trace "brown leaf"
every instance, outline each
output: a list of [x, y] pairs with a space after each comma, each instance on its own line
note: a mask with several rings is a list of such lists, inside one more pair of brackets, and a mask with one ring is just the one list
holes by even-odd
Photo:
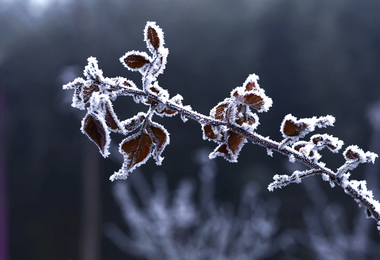
[[158, 102], [153, 100], [149, 98], [146, 98], [142, 100], [142, 103], [146, 105], [148, 105], [152, 107], [156, 107], [158, 103]]
[[283, 126], [283, 133], [287, 136], [292, 136], [290, 137], [297, 136], [307, 128], [309, 126], [305, 123], [301, 122], [297, 123], [291, 120], [286, 120]]
[[225, 144], [222, 144], [218, 147], [217, 152], [223, 154], [223, 155], [228, 161], [230, 158], [230, 156], [227, 148], [227, 144], [223, 143]]
[[296, 143], [293, 147], [294, 150], [299, 151], [301, 151], [299, 150], [307, 145], [304, 143]]
[[353, 151], [354, 150], [349, 149], [348, 150], [345, 154], [345, 156], [349, 159], [353, 160], [355, 159], [359, 159], [360, 157], [358, 153]]
[[113, 109], [112, 105], [110, 101], [109, 100], [106, 104], [106, 110], [105, 117], [105, 121], [108, 127], [115, 131], [120, 130], [122, 129], [121, 124], [116, 114]]
[[140, 112], [135, 116], [129, 119], [124, 121], [123, 124], [124, 128], [128, 131], [133, 131], [139, 127], [143, 123], [146, 118], [146, 117], [145, 113]]
[[336, 148], [338, 148], [338, 147], [331, 144], [327, 144], [327, 146], [331, 151], [340, 150]]
[[221, 120], [225, 120], [226, 118], [226, 113], [229, 106], [231, 102], [232, 101], [222, 101], [224, 102], [220, 102], [217, 106], [213, 108], [211, 112], [211, 116], [212, 116], [216, 119]]
[[[304, 155], [310, 157], [314, 157], [315, 154], [313, 150], [312, 149], [311, 150], [309, 145], [313, 143], [311, 143], [306, 141], [299, 141], [294, 144], [292, 148], [297, 151], [302, 153]], [[300, 150], [304, 148], [306, 148], [309, 150], [304, 150], [302, 151]], [[307, 155], [306, 152], [309, 152]], [[308, 145], [309, 147], [307, 147]]]
[[319, 143], [317, 142], [323, 142], [324, 140], [322, 136], [317, 136], [319, 135], [316, 136], [312, 138], [312, 142], [316, 145]]
[[[262, 98], [263, 93], [257, 91], [255, 92], [252, 91], [247, 93], [245, 91], [242, 95], [238, 90], [236, 90], [232, 92], [232, 96], [236, 98], [238, 101], [258, 110], [261, 110], [265, 104], [265, 101], [263, 97]], [[250, 86], [250, 84], [249, 84], [246, 86]]]
[[135, 84], [131, 81], [127, 80], [124, 80], [122, 83], [122, 85], [128, 88], [136, 88]]
[[250, 93], [243, 96], [245, 97], [242, 98], [242, 102], [246, 104], [255, 109], [260, 110], [264, 104], [264, 100], [261, 96], [254, 93]]
[[142, 164], [149, 158], [152, 146], [152, 141], [149, 135], [143, 132], [141, 132], [134, 135], [130, 136], [123, 140], [120, 146], [120, 150], [125, 157], [124, 162], [124, 167], [126, 167], [127, 171], [131, 171], [136, 167]]
[[160, 45], [160, 39], [156, 30], [152, 27], [148, 27], [148, 28], [146, 32], [146, 37], [150, 45], [157, 51]]
[[228, 143], [228, 147], [234, 157], [236, 157], [239, 153], [242, 148], [242, 147], [245, 142], [245, 137], [242, 135], [231, 131], [229, 134], [228, 140], [227, 145]]
[[97, 85], [93, 84], [88, 87], [83, 87], [82, 94], [83, 98], [83, 102], [86, 103], [88, 102], [91, 97], [92, 93], [96, 91], [99, 91], [99, 87]]
[[161, 155], [164, 149], [169, 142], [170, 138], [169, 139], [169, 134], [165, 128], [161, 125], [156, 123], [150, 122], [146, 125], [146, 130], [151, 139], [155, 145], [154, 155], [155, 161], [156, 159], [157, 164], [160, 164], [163, 158], [162, 159]]
[[81, 88], [76, 88], [74, 91], [74, 99], [78, 101], [76, 102], [80, 101], [82, 103], [83, 100], [82, 95], [81, 93], [83, 92]]
[[151, 86], [149, 89], [149, 90], [158, 95], [160, 92], [160, 90], [154, 86]]
[[170, 117], [171, 116], [175, 115], [177, 112], [177, 111], [165, 108], [166, 109], [161, 110], [157, 110], [156, 108], [156, 113], [161, 116], [165, 115]]
[[164, 108], [163, 113], [169, 115], [173, 115], [177, 113], [177, 111], [169, 109], [165, 109]]
[[206, 137], [210, 139], [215, 139], [219, 136], [213, 131], [213, 129], [211, 125], [204, 125], [203, 127], [203, 131]]
[[254, 93], [249, 93], [251, 94], [246, 94], [244, 97], [244, 103], [248, 104], [249, 105], [254, 107], [257, 106], [261, 107], [260, 103], [264, 102], [263, 101], [263, 98], [261, 96]]
[[256, 119], [251, 115], [243, 114], [243, 116], [237, 118], [235, 122], [239, 125], [241, 126], [244, 122], [245, 123], [249, 125], [254, 125], [256, 123]]
[[83, 120], [82, 123], [82, 129], [81, 127], [82, 132], [88, 136], [90, 140], [92, 140], [98, 147], [100, 151], [100, 152], [103, 156], [104, 157], [108, 156], [108, 147], [110, 140], [109, 136], [109, 132], [108, 132], [105, 124], [97, 115], [91, 114], [87, 114]]
[[230, 131], [228, 131], [227, 136], [227, 141], [225, 142], [220, 143], [218, 147], [214, 150], [214, 152], [210, 154], [210, 158], [216, 158], [214, 157], [220, 156], [230, 162], [237, 162], [237, 160], [239, 153], [243, 146], [246, 141], [245, 137], [243, 135]]
[[151, 62], [145, 57], [141, 55], [137, 54], [129, 54], [128, 56], [124, 58], [124, 61], [127, 66], [132, 69], [137, 69], [141, 68], [145, 65]]
[[257, 86], [255, 81], [250, 81], [252, 82], [248, 82], [245, 87], [245, 91], [253, 91], [251, 90], [255, 91], [258, 91], [259, 89], [259, 87]]

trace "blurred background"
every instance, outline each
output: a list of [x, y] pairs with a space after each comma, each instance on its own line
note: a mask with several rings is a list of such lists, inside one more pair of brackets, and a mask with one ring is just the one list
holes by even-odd
[[[380, 99], [380, 2], [375, 0], [314, 0], [310, 1], [294, 0], [140, 0], [0, 0], [0, 259], [84, 259], [149, 259], [149, 254], [161, 260], [154, 251], [144, 254], [144, 248], [121, 249], [114, 241], [118, 234], [133, 234], [129, 224], [113, 194], [116, 186], [107, 179], [121, 167], [122, 160], [116, 149], [110, 158], [104, 160], [93, 145], [79, 130], [84, 112], [70, 107], [72, 91], [63, 91], [61, 86], [80, 76], [89, 56], [96, 56], [106, 77], [124, 76], [140, 85], [140, 75], [126, 70], [118, 60], [128, 50], [147, 51], [142, 36], [146, 21], [155, 21], [163, 29], [169, 54], [165, 73], [158, 78], [160, 85], [174, 95], [178, 93], [184, 97], [183, 103], [204, 114], [229, 95], [232, 88], [242, 85], [248, 75], [254, 72], [260, 76], [260, 85], [273, 100], [273, 106], [268, 113], [260, 114], [259, 134], [281, 141], [279, 128], [284, 115], [291, 113], [298, 118], [331, 114], [336, 117], [335, 127], [322, 130], [344, 140], [346, 145], [356, 144], [365, 150], [379, 152], [379, 109], [377, 103]], [[373, 220], [366, 220], [362, 209], [339, 188], [331, 189], [328, 183], [315, 178], [299, 185], [294, 184], [270, 193], [266, 188], [275, 174], [291, 174], [294, 168], [285, 157], [275, 154], [271, 159], [262, 147], [246, 144], [236, 165], [218, 158], [210, 171], [215, 188], [210, 196], [217, 209], [213, 214], [203, 212], [201, 193], [206, 179], [199, 176], [206, 162], [199, 163], [199, 149], [211, 151], [215, 144], [202, 140], [200, 125], [190, 120], [185, 123], [176, 117], [155, 119], [167, 128], [171, 135], [171, 142], [164, 152], [165, 159], [161, 167], [150, 161], [130, 176], [142, 175], [143, 180], [130, 181], [136, 191], [129, 196], [136, 199], [137, 209], [145, 207], [137, 195], [140, 182], [155, 190], [166, 190], [168, 206], [176, 199], [175, 191], [184, 179], [191, 180], [194, 191], [189, 197], [198, 217], [190, 219], [194, 222], [185, 232], [185, 237], [194, 237], [194, 230], [203, 226], [202, 221], [230, 206], [229, 221], [243, 221], [238, 213], [246, 183], [254, 183], [256, 198], [261, 198], [263, 210], [277, 209], [261, 221], [268, 220], [273, 229], [261, 233], [269, 244], [268, 252], [260, 256], [247, 255], [238, 259], [330, 259], [350, 259], [346, 254], [356, 249], [352, 259], [374, 259], [378, 251], [380, 238]], [[147, 108], [128, 97], [121, 97], [115, 103], [115, 109], [120, 119], [126, 119]], [[368, 167], [363, 165], [351, 174], [354, 179], [371, 179], [369, 186], [380, 199], [377, 163]], [[332, 170], [345, 163], [341, 155], [327, 153], [321, 158]], [[165, 181], [155, 181], [156, 174], [167, 176]], [[142, 211], [142, 216], [155, 217], [154, 212]], [[114, 134], [115, 148], [122, 137]], [[118, 228], [116, 233], [110, 229], [110, 223]], [[204, 242], [211, 247], [213, 242]]]

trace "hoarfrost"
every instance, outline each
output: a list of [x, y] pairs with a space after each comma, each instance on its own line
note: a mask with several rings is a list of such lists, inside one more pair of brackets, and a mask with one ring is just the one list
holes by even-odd
[[97, 145], [101, 154], [104, 158], [108, 157], [109, 153], [110, 142], [111, 142], [110, 136], [110, 132], [103, 117], [98, 115], [95, 113], [87, 113], [87, 115], [83, 118], [82, 123], [81, 132], [86, 135], [89, 139]]
[[315, 144], [305, 141], [298, 141], [293, 145], [293, 149], [301, 153], [304, 157], [314, 161], [314, 162], [318, 162], [318, 161], [321, 157], [316, 148]]
[[183, 97], [182, 95], [178, 94], [177, 94], [171, 98], [171, 101], [179, 105], [182, 105]]
[[103, 76], [103, 72], [98, 66], [98, 62], [96, 58], [94, 57], [89, 57], [88, 60], [88, 64], [89, 65], [85, 66], [84, 72], [83, 72], [85, 77], [90, 80], [97, 82], [101, 82], [104, 80]]
[[143, 75], [145, 75], [149, 67], [152, 60], [146, 52], [136, 51], [132, 50], [134, 51], [129, 51], [124, 54], [120, 59], [120, 61], [123, 65], [126, 68], [131, 71], [137, 71], [141, 73]]
[[259, 77], [255, 74], [250, 74], [245, 81], [242, 86], [234, 89], [231, 93], [231, 98], [239, 102], [247, 105], [257, 110], [257, 112], [266, 112], [269, 110], [273, 103], [272, 99], [265, 94], [265, 90], [259, 87], [258, 81]]
[[[122, 141], [119, 146], [119, 152], [124, 156], [124, 161], [122, 167], [118, 172], [110, 177], [114, 180], [119, 179], [120, 176], [123, 180], [127, 177], [129, 172], [131, 172], [141, 165], [145, 164], [152, 154], [151, 151], [153, 145], [150, 139], [146, 133], [139, 132], [129, 136]], [[123, 146], [127, 147], [131, 152], [124, 151]], [[124, 144], [131, 143], [128, 147]]]
[[284, 118], [281, 125], [280, 131], [284, 138], [289, 138], [295, 141], [306, 136], [309, 133], [315, 130], [315, 127], [321, 128], [329, 126], [333, 126], [335, 119], [334, 117], [329, 115], [320, 117], [304, 118], [298, 119], [292, 115], [288, 113]]
[[365, 152], [360, 148], [356, 145], [352, 145], [348, 147], [347, 147], [343, 154], [346, 161], [354, 163], [354, 162], [363, 163], [367, 163], [371, 162], [374, 163], [376, 158], [379, 156], [375, 153], [371, 152]]
[[268, 190], [272, 192], [275, 189], [281, 188], [286, 186], [292, 183], [297, 183], [297, 184], [301, 183], [302, 179], [303, 178], [311, 176], [315, 174], [316, 173], [314, 169], [310, 169], [312, 170], [298, 171], [299, 170], [294, 171], [292, 175], [280, 175], [276, 174], [273, 178], [274, 181], [268, 185]]
[[161, 53], [165, 51], [164, 44], [164, 34], [162, 29], [153, 21], [148, 21], [144, 29], [144, 40], [146, 43], [146, 45], [150, 52], [153, 54], [157, 52], [161, 52]]
[[[181, 113], [181, 120], [185, 123], [187, 122], [189, 118], [187, 116], [185, 113]], [[183, 106], [184, 109], [188, 111], [192, 111], [192, 107], [189, 105], [185, 105], [187, 106]]]
[[367, 184], [365, 180], [358, 181], [356, 180], [351, 180], [349, 183], [351, 186], [353, 188], [361, 195], [366, 197], [370, 199], [374, 198], [373, 197], [372, 191], [367, 189]]
[[315, 134], [317, 135], [313, 135], [310, 139], [310, 142], [314, 143], [317, 149], [320, 150], [324, 149], [326, 146], [331, 152], [336, 153], [341, 149], [344, 144], [344, 142], [338, 138], [332, 136], [327, 134]]

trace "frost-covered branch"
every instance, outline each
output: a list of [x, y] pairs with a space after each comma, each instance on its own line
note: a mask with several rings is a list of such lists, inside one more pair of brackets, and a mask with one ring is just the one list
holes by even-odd
[[[267, 112], [272, 105], [272, 100], [258, 84], [259, 77], [254, 74], [249, 75], [242, 86], [233, 89], [228, 97], [212, 108], [208, 116], [195, 111], [188, 105], [183, 105], [183, 97], [178, 94], [171, 98], [168, 91], [159, 85], [157, 78], [165, 69], [168, 51], [164, 46], [164, 35], [162, 29], [153, 22], [147, 22], [144, 32], [144, 39], [149, 53], [138, 51], [129, 51], [119, 59], [128, 70], [140, 72], [142, 76], [142, 87], [138, 88], [135, 83], [122, 77], [110, 78], [104, 77], [95, 58], [90, 57], [84, 71], [84, 79], [78, 78], [62, 87], [66, 89], [74, 89], [72, 106], [82, 110], [87, 109], [86, 115], [82, 121], [81, 131], [95, 143], [104, 157], [108, 157], [112, 131], [126, 136], [119, 146], [119, 152], [125, 157], [121, 169], [110, 177], [111, 180], [126, 179], [128, 174], [143, 164], [152, 156], [159, 166], [163, 160], [162, 153], [170, 141], [169, 133], [163, 126], [152, 120], [155, 115], [162, 117], [180, 115], [184, 122], [190, 119], [197, 121], [202, 127], [203, 139], [215, 142], [217, 146], [209, 156], [210, 160], [219, 156], [231, 162], [237, 162], [240, 151], [248, 141], [266, 148], [270, 156], [274, 151], [289, 157], [290, 161], [300, 161], [310, 169], [303, 172], [295, 172], [291, 175], [276, 175], [268, 188], [272, 190], [283, 187], [294, 182], [299, 183], [305, 177], [318, 174], [332, 186], [339, 186], [356, 200], [359, 206], [365, 206], [367, 215], [375, 219], [380, 226], [380, 203], [374, 199], [371, 191], [367, 189], [365, 181], [349, 180], [350, 172], [362, 163], [374, 162], [377, 155], [371, 152], [365, 152], [355, 145], [348, 146], [343, 153], [345, 163], [335, 171], [330, 169], [321, 161], [320, 151], [325, 148], [336, 154], [343, 147], [343, 141], [328, 134], [314, 134], [307, 140], [303, 139], [317, 128], [325, 128], [334, 124], [335, 119], [332, 115], [298, 119], [290, 114], [283, 119], [280, 129], [284, 140], [277, 142], [256, 132], [259, 122], [258, 113]], [[135, 102], [148, 106], [148, 110], [125, 120], [120, 120], [114, 111], [112, 103], [119, 96], [132, 96]]]

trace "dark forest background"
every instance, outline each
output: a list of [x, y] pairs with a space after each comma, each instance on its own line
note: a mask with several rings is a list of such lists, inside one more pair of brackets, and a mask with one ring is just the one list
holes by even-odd
[[[290, 112], [297, 117], [307, 117], [331, 114], [337, 118], [336, 126], [325, 131], [344, 140], [346, 145], [357, 144], [365, 150], [369, 149], [373, 130], [365, 115], [369, 105], [380, 100], [380, 1], [331, 0], [265, 0], [189, 0], [98, 0], [54, 1], [42, 9], [34, 8], [31, 1], [2, 1], [0, 8], [0, 109], [1, 159], [6, 164], [0, 164], [3, 186], [0, 191], [6, 200], [6, 226], [8, 259], [83, 259], [83, 233], [86, 185], [97, 187], [98, 199], [92, 198], [96, 203], [91, 209], [100, 214], [94, 223], [99, 227], [97, 253], [98, 259], [126, 259], [102, 233], [102, 227], [106, 222], [123, 223], [111, 191], [112, 184], [108, 177], [121, 166], [119, 155], [104, 160], [80, 131], [80, 121], [84, 113], [71, 107], [71, 91], [62, 91], [62, 85], [80, 76], [89, 56], [96, 56], [106, 77], [124, 76], [140, 84], [140, 74], [127, 71], [118, 60], [127, 50], [145, 50], [143, 31], [146, 21], [155, 21], [164, 31], [169, 55], [165, 73], [159, 77], [160, 85], [169, 91], [172, 96], [179, 92], [194, 110], [207, 114], [212, 107], [229, 95], [232, 88], [241, 85], [249, 74], [255, 73], [260, 76], [260, 85], [275, 102], [268, 113], [260, 114], [259, 133], [280, 141], [279, 128], [283, 117]], [[230, 164], [221, 159], [216, 159], [220, 171], [217, 180], [217, 196], [220, 201], [238, 202], [242, 185], [252, 180], [259, 182], [264, 197], [281, 197], [281, 230], [303, 226], [301, 219], [302, 208], [309, 203], [302, 185], [292, 185], [270, 194], [266, 189], [274, 174], [289, 173], [285, 166], [287, 159], [275, 154], [273, 159], [266, 155], [265, 149], [252, 145], [245, 145], [237, 164]], [[162, 166], [156, 166], [151, 160], [140, 169], [148, 179], [158, 170], [168, 175], [169, 187], [174, 187], [179, 180], [185, 177], [197, 178], [198, 167], [194, 162], [194, 152], [201, 147], [214, 147], [213, 143], [203, 141], [199, 125], [191, 120], [185, 123], [177, 117], [158, 119], [171, 132], [171, 143], [164, 153], [165, 159]], [[345, 206], [345, 213], [348, 217], [358, 210], [356, 203], [339, 189], [331, 189], [328, 183], [320, 183], [331, 199]], [[129, 96], [117, 99], [115, 108], [120, 118], [125, 119], [145, 107], [134, 103]], [[343, 163], [343, 156], [330, 154], [322, 158], [334, 170]], [[354, 177], [361, 179], [363, 166], [353, 173]]]

